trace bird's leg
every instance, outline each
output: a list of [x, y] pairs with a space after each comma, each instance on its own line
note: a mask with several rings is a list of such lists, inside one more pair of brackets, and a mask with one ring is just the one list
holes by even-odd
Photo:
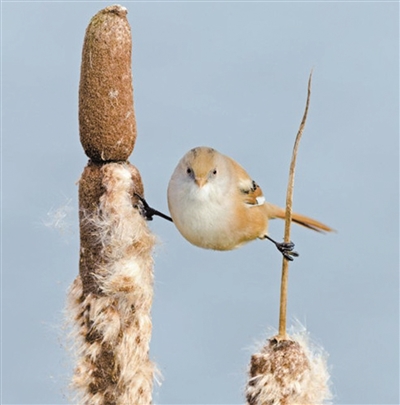
[[279, 243], [274, 240], [267, 235], [264, 235], [264, 239], [265, 238], [269, 240], [273, 243], [274, 243], [277, 248], [287, 260], [292, 261], [294, 257], [298, 257], [299, 256], [298, 252], [294, 251], [293, 252], [294, 246], [295, 246], [293, 242], [287, 242], [289, 243], [283, 242]]
[[134, 193], [135, 195], [139, 200], [141, 204], [138, 208], [142, 216], [144, 216], [146, 220], [153, 220], [153, 215], [159, 216], [163, 218], [172, 222], [172, 218], [149, 206], [147, 202], [143, 197], [136, 193]]

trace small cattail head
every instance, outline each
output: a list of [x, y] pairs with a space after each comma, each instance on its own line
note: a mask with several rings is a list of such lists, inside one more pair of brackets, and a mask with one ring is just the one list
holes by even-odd
[[281, 340], [271, 337], [260, 351], [252, 356], [249, 369], [249, 378], [246, 390], [247, 405], [271, 405], [326, 404], [331, 397], [328, 381], [329, 380], [324, 353], [313, 352], [303, 338], [293, 340], [289, 339]]

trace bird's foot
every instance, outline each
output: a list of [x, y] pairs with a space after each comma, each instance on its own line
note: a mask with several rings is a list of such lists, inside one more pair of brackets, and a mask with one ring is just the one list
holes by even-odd
[[149, 206], [149, 205], [145, 199], [141, 196], [139, 194], [135, 193], [135, 195], [138, 199], [140, 203], [138, 206], [138, 208], [141, 214], [146, 220], [151, 221], [155, 215], [163, 218], [172, 222], [172, 218]]
[[269, 240], [274, 243], [277, 248], [286, 259], [290, 261], [293, 261], [294, 257], [298, 257], [299, 253], [293, 250], [295, 246], [293, 242], [277, 242], [265, 234], [265, 238]]
[[276, 243], [276, 246], [277, 248], [287, 260], [292, 261], [293, 261], [294, 257], [298, 257], [299, 255], [299, 253], [293, 250], [295, 246], [293, 242], [289, 242], [287, 243], [284, 242], [280, 243]]

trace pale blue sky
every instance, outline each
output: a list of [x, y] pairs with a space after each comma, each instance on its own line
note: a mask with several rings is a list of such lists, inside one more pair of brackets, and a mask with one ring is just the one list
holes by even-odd
[[[239, 161], [262, 187], [268, 201], [283, 205], [292, 145], [303, 112], [308, 74], [314, 68], [312, 97], [308, 121], [299, 152], [293, 209], [321, 220], [338, 230], [337, 234], [321, 235], [295, 227], [291, 236], [302, 256], [291, 265], [288, 308], [291, 319], [298, 318], [328, 353], [336, 404], [399, 404], [399, 354], [399, 180], [399, 6], [397, 2], [348, 2], [125, 2], [133, 36], [133, 67], [138, 139], [130, 161], [141, 169], [148, 201], [160, 210], [167, 211], [166, 190], [170, 175], [181, 156], [193, 146], [209, 145]], [[2, 401], [6, 404], [66, 404], [65, 393], [71, 371], [67, 354], [61, 346], [64, 303], [67, 289], [78, 272], [77, 182], [87, 160], [79, 143], [77, 102], [81, 50], [86, 27], [92, 15], [112, 2], [2, 2]], [[211, 252], [189, 245], [171, 224], [158, 218], [150, 224], [159, 241], [155, 256], [155, 290], [151, 355], [164, 375], [163, 385], [155, 390], [154, 401], [160, 404], [243, 404], [246, 371], [254, 344], [264, 338], [269, 327], [277, 327], [281, 257], [272, 244], [260, 240], [232, 252]], [[43, 226], [51, 212], [71, 201], [64, 233]], [[278, 240], [283, 236], [283, 222], [272, 222], [270, 234]]]

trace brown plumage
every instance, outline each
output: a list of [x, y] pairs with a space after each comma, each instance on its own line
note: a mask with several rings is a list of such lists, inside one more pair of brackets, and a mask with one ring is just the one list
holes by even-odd
[[[173, 221], [180, 232], [188, 241], [197, 246], [209, 249], [220, 250], [230, 250], [238, 247], [245, 243], [258, 238], [263, 239], [268, 238], [268, 223], [269, 219], [279, 218], [284, 219], [285, 215], [284, 209], [265, 201], [262, 190], [259, 186], [237, 162], [209, 147], [198, 147], [191, 150], [181, 159], [172, 176], [168, 188], [168, 204]], [[331, 232], [332, 228], [318, 221], [303, 215], [294, 213], [292, 217], [294, 222], [313, 230], [320, 232]], [[281, 251], [286, 249], [291, 250], [288, 246], [273, 241]]]

